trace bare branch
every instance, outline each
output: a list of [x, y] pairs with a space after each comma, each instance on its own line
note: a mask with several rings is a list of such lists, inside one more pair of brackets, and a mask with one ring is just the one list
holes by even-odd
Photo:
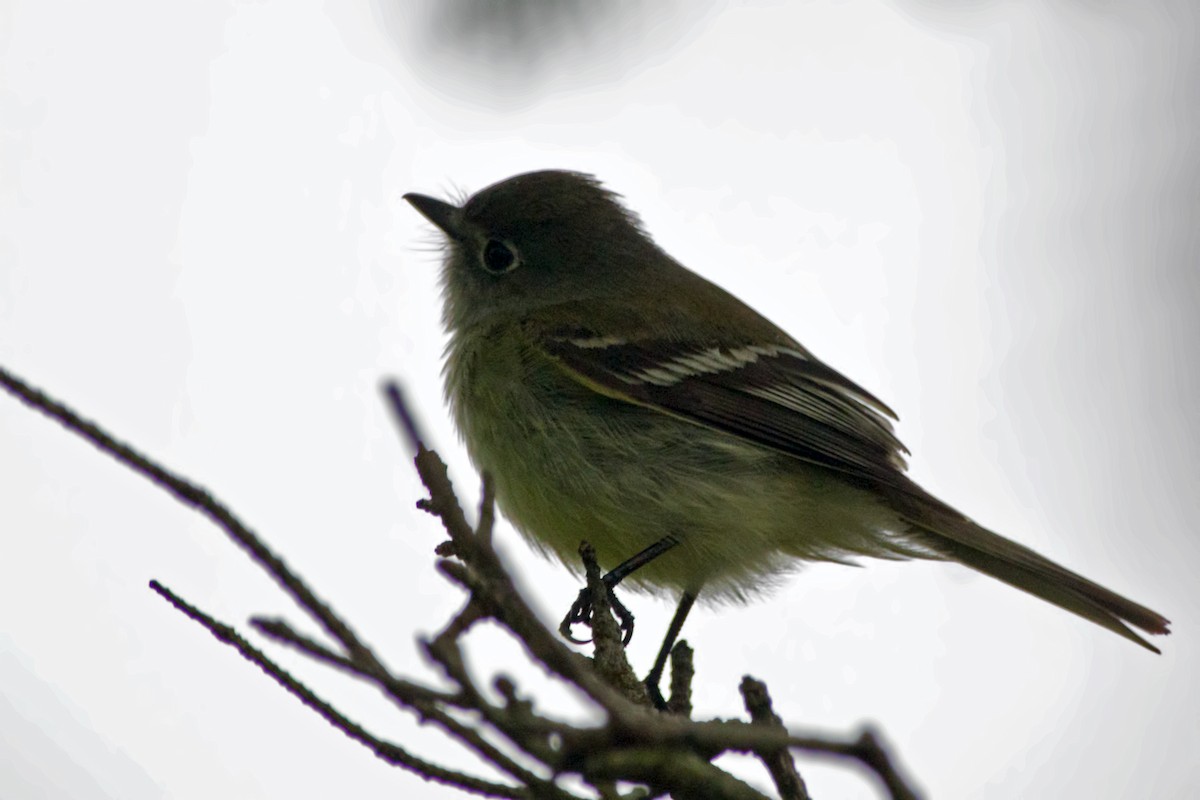
[[693, 651], [686, 641], [680, 639], [671, 650], [671, 672], [670, 695], [667, 705], [667, 711], [674, 715], [690, 718], [692, 714], [691, 687], [694, 674]]
[[234, 648], [247, 660], [253, 663], [290, 693], [346, 735], [371, 749], [383, 761], [404, 768], [424, 777], [483, 796], [519, 799], [536, 796], [521, 788], [494, 783], [439, 766], [413, 755], [403, 748], [377, 738], [336, 710], [243, 638], [234, 628], [211, 617], [185, 601], [158, 581], [150, 581], [150, 587], [183, 614], [201, 625], [220, 641]]
[[638, 782], [667, 791], [677, 800], [708, 800], [713, 797], [728, 800], [768, 800], [766, 796], [687, 749], [666, 749], [654, 748], [617, 748], [601, 751], [584, 759], [581, 770], [585, 778], [592, 780], [602, 778]]
[[208, 491], [176, 475], [129, 446], [117, 440], [94, 423], [83, 418], [66, 406], [25, 383], [0, 366], [0, 383], [27, 404], [49, 416], [131, 469], [173, 495], [182, 503], [197, 510], [215, 523], [246, 551], [279, 585], [355, 657], [382, 673], [383, 667], [340, 618], [304, 584], [300, 578], [224, 505], [212, 497]]
[[401, 386], [396, 381], [386, 381], [383, 388], [388, 402], [387, 407], [392, 411], [396, 421], [411, 451], [418, 453], [426, 449], [423, 443], [427, 440], [422, 433], [414, 415], [412, 414], [406, 401]]
[[[807, 788], [796, 768], [789, 751], [785, 748], [780, 748], [772, 752], [759, 752], [758, 756], [770, 774], [783, 800], [809, 800]], [[773, 710], [770, 696], [765, 684], [746, 675], [739, 688], [743, 697], [744, 703], [753, 723], [787, 732], [781, 719]]]
[[358, 676], [364, 676], [358, 666], [350, 659], [329, 649], [324, 645], [309, 637], [294, 630], [286, 620], [261, 617], [250, 618], [249, 624], [265, 636], [293, 648], [315, 660]]

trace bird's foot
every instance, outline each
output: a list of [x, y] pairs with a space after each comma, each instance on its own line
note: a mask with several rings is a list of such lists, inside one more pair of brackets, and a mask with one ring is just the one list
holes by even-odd
[[[593, 640], [589, 637], [582, 639], [575, 637], [572, 633], [573, 626], [579, 623], [590, 627], [594, 613], [593, 600], [590, 589], [584, 587], [560, 624], [559, 631], [563, 637], [577, 644], [586, 644]], [[613, 587], [605, 580], [604, 585], [608, 603], [617, 619], [622, 635], [622, 641], [626, 646], [632, 638], [634, 627], [634, 616], [617, 597]]]

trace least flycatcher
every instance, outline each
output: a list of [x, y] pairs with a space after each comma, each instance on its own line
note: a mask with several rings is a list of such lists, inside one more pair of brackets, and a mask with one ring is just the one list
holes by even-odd
[[760, 593], [800, 561], [847, 561], [857, 556], [954, 560], [1012, 585], [1159, 652], [1128, 625], [1152, 634], [1168, 634], [1168, 619], [980, 526], [922, 489], [904, 475], [906, 450], [893, 434], [890, 409], [738, 299], [679, 264], [653, 242], [636, 217], [590, 175], [543, 170], [506, 179], [473, 195], [461, 207], [415, 193], [404, 198], [446, 235], [443, 319], [450, 336], [444, 373], [446, 393], [459, 431], [477, 468], [493, 476], [498, 507], [535, 547], [573, 566], [581, 540], [591, 542], [602, 564], [621, 564], [607, 576], [610, 586], [625, 577], [637, 587], [671, 589], [683, 597], [674, 632], [696, 596], [743, 601]]

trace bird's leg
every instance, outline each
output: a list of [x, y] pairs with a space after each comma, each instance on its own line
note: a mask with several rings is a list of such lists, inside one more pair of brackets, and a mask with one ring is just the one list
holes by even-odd
[[[621, 581], [635, 571], [677, 545], [679, 540], [675, 535], [668, 535], [623, 562], [602, 577], [611, 606], [618, 619], [623, 635], [623, 644], [628, 644], [632, 636], [634, 625], [634, 616], [615, 596], [614, 588]], [[566, 638], [578, 644], [583, 644], [591, 640], [581, 640], [574, 637], [571, 633], [572, 626], [577, 623], [590, 625], [593, 613], [591, 595], [586, 587], [581, 592], [560, 625], [559, 631]]]
[[679, 604], [673, 617], [653, 666], [644, 681], [650, 699], [659, 710], [665, 710], [667, 705], [659, 687], [668, 657], [680, 633], [684, 623], [697, 598], [697, 594], [686, 590], [681, 596]]

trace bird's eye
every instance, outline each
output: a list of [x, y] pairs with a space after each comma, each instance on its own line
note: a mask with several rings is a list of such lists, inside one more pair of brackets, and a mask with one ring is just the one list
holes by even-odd
[[518, 259], [512, 248], [499, 240], [492, 239], [487, 241], [482, 254], [482, 261], [485, 269], [494, 274], [500, 274], [513, 270], [518, 264]]

